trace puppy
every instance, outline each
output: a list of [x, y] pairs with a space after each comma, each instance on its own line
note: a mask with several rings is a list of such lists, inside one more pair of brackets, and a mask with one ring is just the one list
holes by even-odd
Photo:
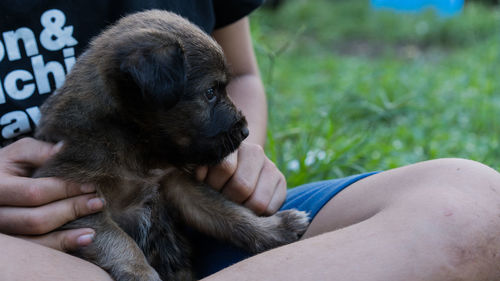
[[95, 242], [73, 254], [96, 264], [109, 272], [115, 280], [194, 280], [190, 262], [190, 244], [184, 233], [186, 226], [256, 253], [297, 240], [307, 227], [308, 219], [306, 214], [295, 210], [281, 211], [270, 217], [259, 217], [247, 209], [227, 200], [209, 187], [195, 181], [190, 171], [197, 165], [215, 164], [234, 151], [248, 134], [245, 119], [227, 97], [225, 88], [229, 81], [230, 75], [222, 50], [211, 38], [185, 19], [166, 11], [152, 10], [127, 16], [110, 27], [92, 41], [88, 50], [80, 56], [64, 84], [42, 105], [42, 117], [36, 133], [37, 138], [52, 142], [64, 141], [64, 147], [54, 158], [35, 173], [36, 177], [53, 176], [81, 184], [88, 183], [94, 184], [108, 206], [103, 212], [81, 218], [64, 226], [64, 229], [90, 227], [96, 230]]

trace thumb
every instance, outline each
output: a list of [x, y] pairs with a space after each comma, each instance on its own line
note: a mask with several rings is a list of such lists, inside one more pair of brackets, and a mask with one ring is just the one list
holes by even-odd
[[207, 176], [208, 172], [208, 166], [198, 166], [195, 171], [195, 175], [196, 179], [200, 182], [204, 182]]
[[84, 228], [82, 229], [77, 229], [58, 231], [52, 232], [44, 235], [36, 236], [18, 236], [19, 238], [39, 244], [53, 249], [65, 252], [77, 250], [77, 249], [91, 244], [95, 236], [95, 230], [88, 228]]
[[54, 145], [50, 143], [45, 142], [31, 138], [24, 138], [6, 147], [8, 148], [10, 159], [14, 162], [21, 163], [25, 163], [33, 166], [38, 167], [42, 165], [49, 159], [55, 155], [56, 153], [60, 151], [63, 145], [63, 142], [60, 142]]

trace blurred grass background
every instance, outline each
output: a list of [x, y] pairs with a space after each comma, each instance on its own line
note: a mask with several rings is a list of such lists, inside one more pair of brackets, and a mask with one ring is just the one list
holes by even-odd
[[500, 7], [467, 1], [462, 14], [447, 18], [439, 17], [431, 10], [420, 13], [397, 13], [387, 10], [372, 10], [368, 1], [356, 0], [288, 0], [276, 10], [261, 8], [252, 15], [251, 24], [255, 47], [269, 100], [268, 155], [284, 173], [290, 187], [312, 181], [340, 177], [362, 172], [389, 169], [420, 161], [444, 157], [461, 157], [476, 160], [500, 170]]

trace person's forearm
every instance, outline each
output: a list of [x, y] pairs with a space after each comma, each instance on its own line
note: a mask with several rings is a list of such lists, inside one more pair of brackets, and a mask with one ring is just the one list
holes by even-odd
[[247, 120], [250, 133], [246, 141], [257, 144], [263, 147], [266, 139], [267, 117], [267, 102], [263, 86], [259, 76], [254, 74], [236, 76], [229, 84], [227, 90], [231, 99], [235, 104], [244, 114]]
[[266, 139], [267, 113], [267, 102], [262, 82], [259, 75], [259, 71], [252, 45], [248, 18], [245, 17], [234, 23], [220, 29], [214, 31], [212, 35], [222, 48], [234, 76], [227, 89], [230, 97], [237, 107], [242, 110], [248, 122], [250, 134], [246, 141], [252, 143], [257, 144], [263, 147]]

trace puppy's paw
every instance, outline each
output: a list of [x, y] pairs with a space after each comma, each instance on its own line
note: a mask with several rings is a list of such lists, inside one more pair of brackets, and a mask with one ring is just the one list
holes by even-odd
[[162, 281], [162, 280], [157, 272], [152, 268], [140, 268], [135, 271], [129, 270], [122, 271], [116, 274], [112, 274], [114, 278], [114, 280], [119, 281]]
[[309, 224], [309, 218], [308, 213], [294, 209], [289, 209], [291, 210], [286, 210], [278, 212], [274, 215], [281, 218], [281, 224], [280, 226], [285, 243], [293, 242], [299, 239], [304, 233], [306, 231]]
[[283, 245], [297, 241], [306, 230], [309, 223], [308, 213], [292, 209], [281, 211], [269, 217], [260, 217], [263, 228], [262, 228], [260, 233], [253, 238], [253, 243], [250, 244], [249, 250], [255, 253], [261, 252]]

